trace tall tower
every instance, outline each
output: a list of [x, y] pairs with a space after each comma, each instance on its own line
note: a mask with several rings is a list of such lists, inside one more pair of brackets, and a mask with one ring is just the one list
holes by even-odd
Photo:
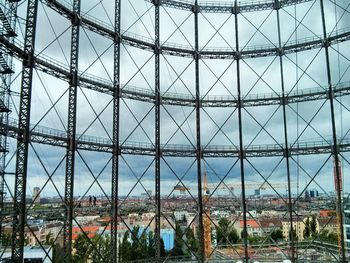
[[211, 243], [211, 219], [210, 215], [209, 198], [210, 192], [208, 187], [206, 170], [205, 167], [205, 162], [204, 164], [204, 170], [203, 187], [204, 193], [203, 197], [204, 213], [202, 218], [203, 218], [204, 238], [204, 253], [206, 258], [209, 258], [212, 252]]
[[32, 198], [34, 203], [36, 204], [40, 204], [40, 187], [34, 187], [33, 189], [33, 193]]

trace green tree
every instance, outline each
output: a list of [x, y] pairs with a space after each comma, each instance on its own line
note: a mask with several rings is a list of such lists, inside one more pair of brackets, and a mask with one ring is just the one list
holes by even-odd
[[91, 257], [93, 262], [96, 263], [102, 263], [107, 261], [110, 259], [111, 255], [110, 246], [111, 248], [111, 241], [109, 237], [99, 236], [101, 235], [97, 235], [91, 239], [92, 244], [94, 244], [94, 246], [90, 245], [92, 247], [91, 252]]
[[278, 228], [279, 229], [274, 229], [271, 233], [271, 235], [270, 233], [272, 239], [276, 242], [279, 240], [283, 239], [283, 234], [282, 229]]
[[309, 217], [308, 216], [305, 222], [305, 228], [303, 232], [303, 237], [305, 238], [309, 238], [311, 234], [311, 229]]
[[155, 255], [155, 244], [154, 235], [152, 231], [149, 231], [148, 236], [148, 240], [147, 244], [148, 248], [147, 247], [148, 252], [148, 256], [150, 257], [154, 257]]
[[99, 263], [106, 262], [110, 257], [110, 239], [99, 235], [94, 236], [93, 238], [89, 238], [84, 234], [80, 234], [75, 241], [73, 246], [74, 250], [74, 254], [72, 260], [75, 263], [82, 263], [91, 260], [95, 263]]
[[239, 236], [236, 230], [227, 218], [221, 218], [218, 223], [218, 226], [216, 230], [217, 236], [217, 244], [220, 245], [226, 246], [230, 244], [234, 244], [238, 242], [239, 240]]
[[199, 247], [199, 243], [198, 239], [196, 239], [193, 231], [192, 228], [189, 227], [186, 233], [186, 237], [189, 248], [190, 251], [187, 251], [187, 254], [191, 255], [192, 253], [196, 253], [198, 251]]
[[75, 241], [73, 246], [74, 250], [74, 254], [72, 260], [75, 263], [83, 263], [87, 261], [90, 256], [90, 246], [87, 236], [80, 234]]
[[2, 245], [5, 247], [10, 245], [11, 239], [11, 235], [8, 231], [7, 233], [3, 233], [2, 238]]
[[64, 263], [64, 257], [65, 255], [64, 250], [60, 245], [56, 243], [53, 247], [53, 252], [52, 256], [53, 258], [53, 262], [58, 263]]
[[248, 239], [250, 245], [254, 245], [259, 244], [266, 238], [264, 237], [256, 236], [248, 235], [247, 239]]
[[52, 258], [53, 262], [60, 263], [64, 261], [64, 253], [63, 249], [59, 244], [55, 243], [55, 237], [54, 237], [52, 232], [51, 231], [46, 235], [45, 240], [43, 243], [43, 245], [50, 246], [52, 251]]
[[327, 231], [329, 230], [324, 230], [322, 231], [321, 231], [318, 237], [320, 241], [327, 243], [333, 244], [337, 245], [338, 243], [338, 237], [337, 233], [331, 232]]
[[181, 256], [185, 255], [183, 248], [183, 233], [181, 228], [179, 224], [177, 222], [175, 225], [175, 234], [174, 247], [171, 251], [171, 254], [174, 256]]
[[129, 241], [129, 231], [126, 231], [124, 234], [121, 244], [119, 246], [119, 261], [122, 262], [128, 260], [132, 259], [131, 258], [132, 251], [131, 247], [131, 243]]
[[312, 218], [310, 222], [310, 228], [311, 234], [313, 237], [317, 236], [317, 225], [316, 216], [314, 215], [312, 215]]
[[[141, 230], [139, 226], [134, 226], [130, 234], [129, 230], [124, 234], [122, 242], [119, 245], [119, 252], [118, 256], [120, 262], [123, 262], [131, 260], [137, 260], [151, 258], [155, 258], [155, 240], [153, 231], [146, 232]], [[160, 240], [161, 244], [161, 255], [165, 256], [164, 242], [162, 246], [162, 239]]]
[[49, 246], [53, 245], [55, 240], [54, 241], [53, 233], [50, 231], [45, 237], [45, 242], [44, 240], [43, 245], [51, 245]]
[[[136, 242], [136, 253], [137, 255], [135, 259], [149, 258], [150, 256], [148, 253], [148, 246], [147, 241], [148, 239], [145, 231], [142, 231], [141, 235], [140, 236]], [[134, 232], [136, 236], [139, 233], [140, 229], [141, 228], [138, 228], [138, 232]]]

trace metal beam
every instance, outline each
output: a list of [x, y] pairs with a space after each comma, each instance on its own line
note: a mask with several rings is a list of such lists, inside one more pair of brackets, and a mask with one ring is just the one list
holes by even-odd
[[33, 79], [34, 59], [36, 28], [37, 18], [38, 0], [28, 0], [26, 22], [24, 50], [25, 58], [23, 59], [23, 63], [19, 110], [18, 136], [17, 141], [16, 167], [15, 178], [14, 205], [14, 210], [16, 211], [16, 215], [13, 220], [12, 247], [12, 254], [11, 258], [12, 262], [19, 263], [23, 263], [24, 239], [24, 229], [26, 221], [26, 190], [28, 157], [28, 153], [30, 138], [30, 120], [31, 100]]
[[194, 54], [195, 66], [195, 88], [196, 92], [195, 97], [196, 106], [195, 104], [196, 112], [196, 148], [197, 170], [198, 197], [198, 206], [199, 220], [198, 224], [199, 226], [199, 258], [201, 262], [205, 262], [205, 252], [203, 220], [203, 209], [202, 186], [202, 179], [201, 164], [202, 160], [201, 137], [201, 133], [200, 122], [201, 124], [200, 115], [201, 108], [200, 93], [200, 82], [199, 73], [200, 75], [199, 64], [200, 57], [199, 50], [199, 23], [198, 18], [199, 10], [198, 1], [196, 0], [193, 8], [194, 17], [195, 37], [195, 50]]
[[[8, 151], [8, 147], [7, 132], [1, 129], [0, 142], [0, 210], [4, 211], [5, 207], [4, 203], [4, 199], [6, 194], [5, 185], [5, 180], [6, 158]], [[9, 105], [10, 99], [9, 93], [12, 80], [12, 74], [2, 75], [0, 102], [1, 106], [0, 107], [1, 123], [8, 124], [8, 119], [10, 111]], [[4, 7], [6, 11], [5, 12], [5, 18], [9, 26], [13, 29], [16, 27], [17, 7], [17, 3], [6, 3]], [[11, 70], [13, 67], [13, 53], [5, 49], [6, 59], [8, 65]], [[4, 215], [0, 215], [0, 244], [3, 244], [3, 223]], [[13, 43], [15, 34], [5, 34], [3, 37], [8, 41]]]
[[[287, 54], [318, 48], [322, 46], [322, 37], [315, 36], [311, 41], [310, 38], [298, 39], [297, 43], [291, 41], [287, 43], [283, 43], [284, 51]], [[271, 44], [267, 46], [248, 46], [239, 52], [242, 59], [250, 58], [272, 56], [278, 55], [278, 44]], [[113, 28], [104, 23], [98, 19], [90, 16], [82, 16], [82, 26], [87, 28], [103, 36], [113, 39], [114, 37], [114, 33]], [[154, 42], [149, 38], [126, 32], [122, 32], [122, 43], [135, 47], [153, 52], [154, 48]], [[234, 59], [237, 53], [230, 48], [214, 47], [208, 47], [203, 49], [199, 47], [201, 58], [212, 59]], [[174, 56], [187, 57], [194, 57], [194, 51], [192, 47], [167, 42], [164, 46], [161, 43], [162, 53]], [[46, 0], [48, 5], [55, 10], [69, 18], [72, 15], [69, 7], [65, 6], [61, 1], [53, 0]], [[346, 41], [350, 39], [350, 30], [344, 30], [335, 31], [333, 36], [329, 38], [331, 44], [335, 44], [341, 42]], [[279, 4], [281, 7], [290, 5], [295, 3], [295, 0], [289, 0]], [[268, 4], [271, 10], [274, 6], [274, 2], [271, 0]], [[193, 10], [193, 4], [187, 3], [189, 10]], [[237, 8], [241, 12], [245, 11], [243, 10], [242, 5]], [[234, 7], [231, 7], [227, 10], [231, 13]], [[162, 1], [162, 5], [166, 6], [167, 1]], [[300, 2], [311, 1], [309, 0], [297, 0]]]
[[[228, 1], [218, 2], [211, 1], [205, 2], [207, 1], [201, 1], [198, 5], [198, 9], [200, 12], [215, 13], [231, 13], [234, 7], [232, 2]], [[269, 10], [273, 9], [274, 5], [273, 0], [266, 0], [264, 1], [257, 1], [241, 2], [239, 8], [241, 12], [251, 12], [256, 11]], [[177, 0], [163, 0], [163, 5], [169, 7], [184, 10], [191, 10], [192, 6], [191, 1]], [[313, 0], [283, 0], [283, 6], [288, 6], [311, 1]], [[151, 0], [145, 0], [150, 2]]]
[[242, 104], [240, 72], [240, 60], [241, 58], [239, 52], [239, 38], [238, 21], [239, 9], [238, 5], [237, 0], [235, 0], [235, 6], [233, 11], [235, 18], [235, 33], [236, 39], [235, 37], [236, 54], [237, 54], [235, 59], [236, 61], [237, 86], [238, 108], [238, 118], [239, 140], [239, 151], [240, 167], [242, 194], [242, 202], [243, 224], [243, 229], [244, 253], [244, 262], [249, 262], [248, 240], [247, 223], [247, 210], [245, 190], [245, 176], [244, 161], [246, 157], [245, 152], [243, 138], [242, 110]]
[[334, 160], [335, 172], [335, 183], [337, 199], [336, 209], [337, 209], [337, 225], [340, 236], [339, 244], [340, 246], [340, 253], [339, 257], [341, 262], [347, 262], [344, 234], [344, 218], [343, 214], [342, 193], [342, 181], [340, 168], [339, 163], [340, 163], [339, 154], [339, 148], [337, 136], [336, 123], [335, 111], [334, 106], [334, 94], [332, 82], [330, 61], [329, 50], [329, 40], [327, 34], [326, 25], [326, 21], [324, 9], [324, 5], [323, 0], [320, 0], [321, 14], [323, 33], [323, 38], [325, 54], [327, 75], [330, 108], [333, 143], [333, 150], [332, 152]]
[[78, 69], [79, 45], [80, 19], [80, 12], [81, 0], [73, 0], [73, 15], [72, 19], [71, 44], [70, 69], [70, 76], [68, 104], [68, 116], [67, 135], [68, 143], [67, 141], [66, 160], [65, 187], [65, 206], [64, 237], [64, 242], [65, 262], [71, 263], [72, 259], [72, 225], [74, 214], [73, 216], [74, 182], [74, 169], [75, 163], [76, 141], [76, 122], [77, 100], [77, 93], [79, 84]]
[[161, 217], [161, 211], [160, 178], [161, 147], [160, 140], [160, 123], [161, 119], [160, 110], [161, 105], [160, 86], [160, 56], [161, 52], [160, 43], [160, 4], [161, 0], [154, 0], [155, 16], [155, 44], [154, 42], [155, 50], [154, 48], [155, 56], [155, 205], [156, 209], [155, 214], [155, 258], [156, 262], [161, 262], [161, 238], [160, 231], [161, 223], [160, 225]]
[[[281, 102], [282, 100], [283, 118], [284, 142], [284, 156], [286, 164], [287, 179], [288, 193], [288, 204], [289, 222], [291, 227], [291, 231], [293, 231], [293, 218], [292, 195], [291, 183], [290, 162], [290, 152], [288, 140], [288, 128], [286, 108], [287, 98], [286, 98], [284, 77], [283, 56], [284, 55], [283, 48], [281, 40], [281, 36], [280, 17], [279, 11], [281, 4], [279, 0], [275, 0], [275, 5], [277, 20], [277, 27], [279, 54], [280, 75], [282, 95]], [[296, 261], [295, 248], [295, 242], [294, 238], [295, 238], [293, 234], [290, 235], [291, 259], [292, 263]]]
[[112, 196], [111, 200], [112, 204], [111, 239], [111, 257], [110, 262], [114, 263], [118, 261], [118, 253], [117, 249], [118, 245], [118, 238], [117, 234], [118, 228], [118, 199], [119, 177], [119, 163], [120, 147], [119, 143], [120, 111], [120, 99], [121, 95], [120, 74], [120, 53], [121, 37], [120, 33], [121, 17], [121, 0], [115, 0], [115, 20], [114, 29], [115, 33], [114, 56], [114, 76], [113, 111], [113, 141], [112, 164]]

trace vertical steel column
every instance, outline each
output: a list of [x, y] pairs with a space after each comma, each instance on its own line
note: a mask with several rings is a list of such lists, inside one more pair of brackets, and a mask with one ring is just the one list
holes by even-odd
[[26, 221], [26, 190], [28, 155], [30, 136], [30, 118], [31, 102], [32, 86], [34, 62], [35, 40], [38, 4], [38, 0], [28, 0], [24, 46], [25, 57], [23, 59], [23, 64], [20, 99], [19, 112], [19, 132], [17, 142], [16, 169], [15, 178], [14, 208], [16, 213], [13, 221], [12, 246], [12, 262], [23, 263], [24, 234], [24, 229]]
[[[282, 95], [281, 102], [283, 110], [283, 115], [284, 137], [284, 145], [285, 143], [284, 155], [286, 163], [287, 176], [288, 194], [288, 200], [289, 220], [291, 228], [291, 231], [293, 231], [293, 217], [292, 196], [291, 185], [290, 164], [289, 160], [290, 156], [290, 151], [288, 141], [288, 136], [287, 117], [286, 108], [287, 100], [285, 95], [284, 74], [283, 61], [283, 57], [284, 53], [281, 38], [280, 17], [279, 10], [281, 6], [279, 0], [274, 0], [274, 8], [276, 11], [278, 32], [278, 52], [280, 68], [281, 85]], [[291, 232], [290, 237], [291, 244], [290, 242], [291, 249], [291, 261], [294, 262], [296, 261], [295, 250], [295, 243], [294, 236]]]
[[[8, 152], [7, 139], [7, 132], [5, 129], [1, 129], [0, 140], [0, 211], [4, 211], [5, 185], [5, 177], [6, 157]], [[2, 82], [0, 89], [0, 98], [3, 104], [6, 109], [1, 109], [0, 114], [0, 119], [1, 124], [8, 125], [9, 109], [9, 97], [10, 87], [12, 79], [12, 73], [8, 74], [2, 74], [1, 78]], [[6, 2], [3, 8], [5, 9], [4, 13], [9, 22], [10, 26], [12, 32], [16, 32], [16, 25], [17, 7], [18, 3]], [[3, 241], [3, 221], [4, 217], [0, 214], [0, 248], [2, 247]], [[10, 69], [14, 68], [13, 67], [13, 59], [12, 54], [3, 54], [5, 59], [7, 56], [7, 62]], [[8, 32], [9, 34], [3, 37], [8, 37], [10, 42], [13, 43], [16, 35], [10, 32]]]
[[196, 95], [195, 99], [196, 115], [196, 144], [197, 150], [196, 148], [197, 168], [197, 177], [198, 191], [199, 217], [200, 249], [199, 254], [200, 252], [199, 259], [203, 262], [205, 262], [205, 253], [204, 249], [205, 249], [204, 239], [203, 216], [203, 209], [202, 186], [201, 161], [202, 157], [201, 142], [200, 115], [200, 111], [201, 107], [200, 94], [199, 64], [200, 56], [199, 46], [198, 23], [198, 13], [200, 12], [197, 0], [195, 0], [195, 3], [193, 7], [194, 18], [195, 28], [195, 48], [194, 52], [195, 66], [195, 83]]
[[73, 0], [73, 13], [71, 18], [72, 22], [71, 45], [70, 70], [69, 96], [68, 101], [68, 115], [67, 136], [68, 142], [66, 154], [65, 202], [66, 208], [65, 214], [64, 231], [64, 242], [65, 262], [71, 262], [72, 258], [72, 229], [74, 198], [74, 168], [75, 162], [76, 140], [76, 126], [77, 92], [79, 83], [78, 70], [79, 42], [80, 20], [80, 7], [81, 3], [80, 0]]
[[121, 26], [121, 0], [115, 0], [115, 20], [114, 29], [115, 33], [114, 46], [114, 77], [113, 112], [113, 142], [112, 165], [112, 210], [111, 233], [111, 248], [112, 250], [110, 254], [111, 256], [110, 262], [117, 262], [118, 258], [118, 253], [117, 248], [118, 238], [117, 234], [118, 228], [118, 198], [119, 176], [119, 158], [120, 152], [119, 139], [120, 105], [120, 55], [121, 33], [120, 24]]
[[155, 217], [156, 215], [155, 226], [155, 245], [156, 261], [160, 263], [160, 227], [161, 207], [160, 184], [160, 162], [161, 158], [160, 137], [160, 108], [161, 104], [160, 93], [160, 56], [161, 52], [160, 43], [160, 21], [159, 8], [161, 0], [154, 0], [153, 3], [155, 7], [155, 63], [155, 196], [156, 210]]
[[247, 230], [247, 210], [245, 190], [245, 178], [244, 163], [245, 155], [243, 137], [242, 114], [242, 103], [241, 92], [240, 69], [240, 60], [241, 58], [239, 48], [239, 42], [238, 19], [238, 15], [240, 11], [239, 7], [236, 0], [235, 1], [234, 10], [233, 10], [235, 17], [235, 31], [236, 37], [235, 41], [236, 49], [236, 55], [235, 55], [237, 70], [237, 92], [238, 100], [237, 104], [238, 108], [238, 115], [239, 137], [239, 141], [240, 147], [239, 145], [240, 170], [241, 176], [242, 198], [243, 221], [244, 223], [243, 231], [244, 247], [245, 257], [244, 261], [249, 262], [248, 240], [247, 239], [248, 235]]
[[327, 35], [326, 25], [323, 0], [320, 0], [321, 12], [322, 23], [323, 31], [323, 46], [325, 50], [326, 66], [327, 70], [328, 92], [328, 96], [330, 104], [331, 118], [332, 127], [333, 145], [333, 149], [332, 153], [334, 158], [336, 178], [337, 200], [337, 216], [340, 224], [338, 226], [340, 235], [341, 243], [341, 248], [340, 262], [347, 262], [344, 235], [344, 229], [343, 227], [344, 223], [343, 212], [341, 187], [342, 187], [341, 177], [341, 173], [339, 165], [338, 166], [339, 160], [339, 147], [337, 138], [336, 127], [336, 123], [334, 105], [334, 94], [332, 82], [331, 73], [329, 53], [329, 46], [330, 44]]

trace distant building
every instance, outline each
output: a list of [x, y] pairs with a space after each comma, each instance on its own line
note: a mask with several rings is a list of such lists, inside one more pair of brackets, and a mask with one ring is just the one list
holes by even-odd
[[345, 242], [347, 247], [350, 248], [350, 202], [349, 198], [344, 198], [344, 236]]
[[310, 190], [309, 192], [310, 198], [320, 197], [319, 196], [319, 194], [317, 190]]
[[[323, 231], [328, 231], [328, 233], [336, 233], [337, 231], [337, 226], [336, 217], [332, 216], [330, 217], [320, 217], [316, 218], [316, 232]], [[307, 218], [312, 219], [311, 215], [309, 216], [305, 216], [293, 217], [293, 228], [296, 232], [296, 235], [299, 241], [305, 240], [304, 239], [304, 232]], [[289, 240], [290, 223], [289, 219], [284, 219], [282, 222], [282, 228], [283, 234], [286, 240]]]
[[[50, 246], [36, 247], [27, 246], [25, 247], [24, 248], [24, 262], [30, 262], [37, 263], [35, 262], [45, 263], [49, 263], [54, 262], [51, 260], [53, 257], [52, 253], [53, 251]], [[6, 263], [10, 263], [11, 261], [11, 251], [5, 251], [0, 260], [0, 262]]]
[[164, 242], [164, 247], [166, 251], [168, 251], [174, 248], [174, 244], [175, 232], [173, 228], [170, 228], [166, 229], [162, 229], [160, 230], [160, 234]]
[[[281, 219], [277, 218], [262, 218], [258, 219], [247, 219], [247, 227], [248, 235], [255, 236], [264, 236], [271, 233], [274, 230], [282, 228], [282, 226]], [[240, 230], [243, 230], [244, 226], [244, 222], [241, 218], [240, 223]]]
[[[298, 240], [300, 241], [304, 239], [304, 235], [306, 216], [305, 218], [302, 216], [298, 216], [300, 217], [293, 217], [293, 229], [295, 230]], [[287, 218], [282, 220], [282, 230], [285, 240], [289, 240], [289, 234], [291, 229], [291, 225], [289, 219], [288, 220]]]
[[328, 217], [319, 217], [317, 220], [317, 229], [319, 230], [326, 231], [329, 233], [337, 233], [337, 220], [336, 216], [332, 216]]
[[[37, 221], [32, 221], [30, 225], [29, 224], [30, 222], [27, 223], [30, 227], [30, 230], [27, 226], [25, 229], [25, 238], [30, 246], [38, 246], [40, 241], [41, 244], [42, 243], [46, 241], [47, 237], [47, 236], [51, 235], [51, 238], [55, 239], [61, 232], [62, 228], [62, 222], [57, 221], [55, 222], [40, 222], [40, 220], [35, 220]], [[59, 237], [57, 240], [58, 243], [62, 243]]]
[[[261, 236], [263, 235], [263, 231], [260, 226], [259, 224], [256, 220], [252, 219], [247, 219], [246, 223], [247, 225], [247, 229], [248, 235], [255, 236]], [[240, 220], [240, 226], [242, 230], [244, 227], [244, 221], [242, 220]]]
[[40, 187], [35, 187], [34, 186], [33, 191], [32, 199], [35, 204], [40, 204]]
[[320, 210], [319, 212], [319, 216], [322, 217], [327, 217], [334, 216], [336, 215], [336, 211], [334, 210]]

